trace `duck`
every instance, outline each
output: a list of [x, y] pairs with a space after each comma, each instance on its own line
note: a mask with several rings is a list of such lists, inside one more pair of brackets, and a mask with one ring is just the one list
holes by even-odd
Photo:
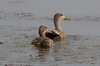
[[50, 30], [44, 34], [46, 34], [46, 38], [47, 37], [55, 41], [56, 40], [58, 40], [66, 38], [67, 35], [62, 31], [61, 26], [60, 24], [62, 20], [71, 20], [71, 18], [63, 16], [65, 15], [61, 13], [56, 13], [54, 16], [53, 21], [54, 19], [54, 23], [55, 29], [54, 30]]
[[39, 28], [38, 32], [40, 37], [38, 37], [31, 41], [31, 44], [35, 45], [36, 47], [43, 48], [51, 48], [49, 47], [54, 45], [54, 41], [47, 37], [46, 38], [46, 34], [44, 33], [49, 32], [48, 28], [44, 25], [41, 25]]

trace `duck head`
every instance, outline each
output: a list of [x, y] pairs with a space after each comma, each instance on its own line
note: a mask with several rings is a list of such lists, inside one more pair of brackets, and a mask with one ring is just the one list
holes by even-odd
[[45, 25], [41, 25], [39, 28], [39, 33], [40, 37], [46, 37], [45, 34], [45, 33], [49, 31], [47, 27]]
[[55, 30], [61, 31], [60, 21], [61, 22], [63, 20], [70, 20], [70, 18], [69, 17], [65, 17], [62, 13], [56, 13], [54, 16], [54, 20]]
[[69, 17], [65, 17], [62, 13], [56, 13], [54, 16], [54, 21], [58, 21], [65, 20], [70, 20], [70, 18]]

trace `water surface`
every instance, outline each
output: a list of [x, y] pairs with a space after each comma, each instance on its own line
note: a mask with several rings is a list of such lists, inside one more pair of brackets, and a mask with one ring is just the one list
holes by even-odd
[[[32, 0], [0, 0], [0, 66], [6, 66], [4, 65], [11, 66], [86, 66], [99, 66], [100, 64], [100, 29], [99, 31], [100, 25], [100, 11], [99, 7], [100, 5], [99, 0], [86, 0], [82, 1], [78, 0], [72, 1], [74, 0], [57, 0], [52, 0], [48, 1], [44, 0], [40, 1]], [[55, 13], [58, 13], [56, 12], [64, 13], [64, 15], [69, 17], [73, 20], [67, 21], [65, 21], [61, 22], [62, 29], [68, 36], [67, 38], [59, 42], [56, 42], [54, 46], [47, 50], [41, 50], [30, 44], [33, 39], [38, 36], [38, 27], [41, 25], [45, 25], [50, 29], [54, 29], [53, 20], [52, 20]]]

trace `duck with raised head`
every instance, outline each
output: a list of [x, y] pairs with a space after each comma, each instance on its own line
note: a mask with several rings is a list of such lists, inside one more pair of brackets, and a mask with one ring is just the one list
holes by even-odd
[[32, 40], [31, 44], [35, 45], [36, 47], [45, 48], [50, 48], [48, 47], [53, 46], [54, 42], [54, 41], [49, 38], [48, 39], [45, 35], [45, 33], [50, 31], [48, 29], [45, 25], [41, 25], [39, 28], [39, 32], [38, 30], [40, 37], [36, 38], [33, 40]]
[[70, 18], [66, 17], [61, 13], [56, 13], [54, 16], [54, 22], [55, 30], [50, 30], [47, 32], [46, 33], [46, 37], [51, 38], [49, 39], [57, 40], [62, 39], [66, 37], [65, 33], [62, 31], [60, 23], [62, 20], [70, 20]]

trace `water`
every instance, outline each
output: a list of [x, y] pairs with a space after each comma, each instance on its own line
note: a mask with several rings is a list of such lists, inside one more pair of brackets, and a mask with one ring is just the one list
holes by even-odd
[[[76, 1], [70, 0], [48, 0], [50, 1], [44, 0], [41, 1], [37, 0], [0, 0], [0, 42], [3, 42], [3, 44], [0, 44], [0, 66], [5, 66], [7, 63], [7, 66], [85, 66], [83, 65], [90, 66], [99, 66], [100, 64], [100, 29], [99, 31], [100, 25], [100, 11], [99, 7], [100, 5], [99, 0], [80, 0], [74, 0]], [[62, 29], [68, 36], [68, 37], [60, 42], [56, 42], [54, 46], [47, 50], [41, 50], [30, 44], [33, 39], [38, 36], [38, 27], [43, 24], [44, 25], [45, 25], [50, 29], [54, 29], [53, 21], [52, 19], [55, 13], [58, 13], [56, 12], [64, 13], [64, 15], [69, 17], [72, 19], [69, 21], [62, 21], [61, 23]]]

